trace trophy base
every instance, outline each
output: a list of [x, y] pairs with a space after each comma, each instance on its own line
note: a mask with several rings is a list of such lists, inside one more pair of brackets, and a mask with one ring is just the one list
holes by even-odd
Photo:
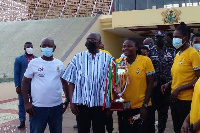
[[130, 110], [131, 109], [130, 102], [113, 102], [112, 100], [111, 105], [111, 106], [110, 110], [113, 111], [121, 111]]

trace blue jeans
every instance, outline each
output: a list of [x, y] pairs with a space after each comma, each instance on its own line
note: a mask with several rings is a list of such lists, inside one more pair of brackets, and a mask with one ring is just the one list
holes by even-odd
[[49, 129], [50, 133], [62, 133], [62, 104], [57, 106], [51, 107], [33, 107], [35, 114], [34, 116], [30, 116], [30, 133], [44, 133], [45, 129], [48, 123], [49, 127]]
[[24, 101], [22, 95], [23, 94], [18, 94], [18, 98], [19, 102], [18, 108], [19, 112], [18, 113], [20, 122], [25, 122], [26, 118], [26, 114], [24, 105]]

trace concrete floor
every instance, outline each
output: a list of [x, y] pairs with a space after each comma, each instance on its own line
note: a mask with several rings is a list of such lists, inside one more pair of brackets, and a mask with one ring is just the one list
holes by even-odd
[[[26, 124], [26, 128], [19, 130], [18, 131], [17, 127], [19, 123], [18, 118], [18, 102], [17, 95], [15, 91], [14, 84], [12, 83], [0, 83], [0, 91], [1, 89], [0, 98], [0, 133], [28, 133], [29, 131], [29, 123], [27, 118]], [[77, 129], [73, 129], [73, 125], [76, 124], [75, 117], [71, 112], [69, 108], [68, 108], [64, 114], [63, 117], [63, 133], [77, 133]], [[171, 113], [169, 110], [169, 115], [167, 123], [167, 125], [165, 133], [173, 133], [173, 125], [171, 117]], [[115, 111], [113, 114], [113, 119], [114, 129], [113, 133], [117, 133], [118, 132], [117, 115]], [[45, 133], [49, 133], [48, 128], [47, 126]]]

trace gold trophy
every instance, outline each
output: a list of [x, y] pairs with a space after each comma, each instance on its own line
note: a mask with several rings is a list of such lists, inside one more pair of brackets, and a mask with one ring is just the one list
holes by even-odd
[[127, 64], [125, 59], [122, 59], [118, 64], [115, 62], [116, 65], [119, 65], [116, 71], [117, 80], [115, 84], [115, 88], [112, 89], [114, 90], [110, 93], [113, 93], [113, 99], [111, 95], [111, 106], [110, 110], [113, 111], [120, 111], [129, 110], [130, 108], [130, 102], [125, 101], [122, 96], [122, 95], [125, 91], [128, 84], [129, 84], [129, 80], [128, 69]]

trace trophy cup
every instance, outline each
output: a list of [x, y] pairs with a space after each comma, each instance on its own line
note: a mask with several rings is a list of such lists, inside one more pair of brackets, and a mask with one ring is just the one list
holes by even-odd
[[[115, 61], [113, 66], [115, 66], [114, 69], [115, 70], [111, 72], [114, 73], [116, 72], [117, 73], [113, 75], [116, 75], [116, 79], [111, 81], [115, 81], [115, 83], [111, 83], [115, 85], [112, 89], [111, 94], [112, 95], [114, 96], [111, 96], [111, 106], [110, 110], [113, 111], [121, 111], [128, 110], [132, 107], [130, 107], [130, 102], [125, 101], [122, 96], [122, 95], [125, 91], [128, 84], [129, 84], [129, 80], [128, 69], [127, 64], [125, 59], [123, 59], [119, 62], [121, 63], [118, 63]], [[115, 68], [116, 66], [116, 70]], [[114, 77], [115, 79], [115, 76]]]

